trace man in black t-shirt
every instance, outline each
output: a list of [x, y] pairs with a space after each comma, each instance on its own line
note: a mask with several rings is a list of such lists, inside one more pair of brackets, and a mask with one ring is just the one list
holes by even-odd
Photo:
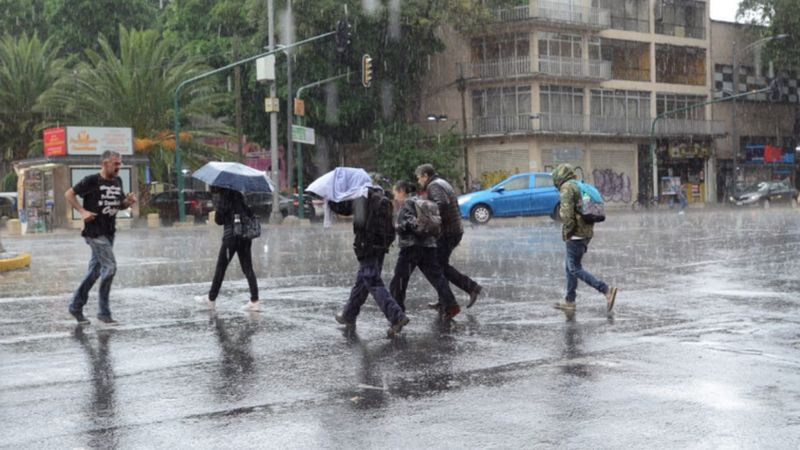
[[[116, 321], [112, 319], [109, 304], [109, 293], [116, 270], [116, 265], [113, 249], [113, 245], [116, 228], [116, 215], [118, 211], [126, 209], [137, 201], [134, 193], [124, 194], [121, 177], [117, 176], [122, 163], [120, 154], [112, 151], [105, 151], [102, 156], [102, 167], [99, 173], [87, 176], [65, 193], [68, 203], [80, 213], [84, 221], [82, 235], [93, 252], [86, 275], [78, 288], [68, 309], [80, 324], [90, 324], [89, 320], [84, 317], [82, 310], [88, 299], [88, 294], [96, 281], [100, 277], [98, 319], [108, 325], [117, 325]], [[78, 202], [77, 195], [83, 199], [83, 204]]]

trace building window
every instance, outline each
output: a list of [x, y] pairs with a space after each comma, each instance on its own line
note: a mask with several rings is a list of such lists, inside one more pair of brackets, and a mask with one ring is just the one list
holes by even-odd
[[524, 116], [525, 122], [529, 121], [529, 116], [531, 112], [531, 90], [530, 86], [510, 86], [506, 87], [491, 88], [472, 91], [473, 118]]
[[649, 50], [650, 46], [648, 43], [608, 39], [601, 39], [601, 48], [602, 60], [611, 61], [612, 79], [635, 81], [650, 81], [650, 55]]
[[599, 0], [599, 7], [610, 10], [611, 18], [611, 28], [616, 29], [646, 33], [650, 32], [649, 22], [650, 18], [649, 13], [649, 0]]
[[542, 59], [567, 58], [580, 59], [582, 56], [582, 39], [580, 35], [559, 33], [543, 32], [538, 34], [539, 57]]
[[705, 19], [706, 3], [703, 1], [691, 0], [674, 0], [668, 1], [662, 0], [658, 0], [656, 7], [656, 33], [673, 36], [701, 39], [705, 39]]
[[599, 116], [623, 118], [636, 118], [638, 119], [650, 117], [650, 93], [641, 91], [632, 91], [601, 89], [593, 89], [591, 92], [591, 112], [592, 116]]
[[656, 81], [660, 83], [669, 83], [701, 86], [706, 84], [706, 50], [701, 48], [689, 47], [683, 47], [667, 45], [656, 45]]
[[583, 106], [584, 92], [583, 88], [567, 86], [545, 86], [540, 86], [540, 109], [542, 113], [558, 115], [571, 115], [575, 116], [582, 115], [584, 111]]
[[477, 62], [496, 61], [504, 59], [529, 58], [530, 56], [529, 35], [525, 33], [515, 33], [496, 36], [477, 38], [472, 40], [472, 56], [473, 62]]
[[[659, 115], [665, 112], [688, 107], [688, 106], [704, 102], [707, 100], [705, 96], [697, 96], [660, 93], [656, 97], [656, 110]], [[700, 107], [669, 115], [666, 119], [702, 120], [705, 120], [705, 107]]]

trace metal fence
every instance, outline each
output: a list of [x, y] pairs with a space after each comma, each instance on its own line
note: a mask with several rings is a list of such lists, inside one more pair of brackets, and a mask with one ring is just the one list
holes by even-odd
[[537, 6], [526, 5], [495, 10], [495, 18], [501, 22], [510, 22], [526, 20], [537, 20], [578, 25], [583, 25], [595, 28], [609, 28], [611, 24], [610, 10], [593, 7], [583, 7], [553, 2], [539, 1]]

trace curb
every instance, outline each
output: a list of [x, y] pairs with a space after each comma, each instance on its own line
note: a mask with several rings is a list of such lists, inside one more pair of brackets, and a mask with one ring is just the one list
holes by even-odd
[[0, 272], [8, 271], [22, 268], [29, 267], [31, 259], [31, 253], [22, 253], [9, 258], [0, 259]]

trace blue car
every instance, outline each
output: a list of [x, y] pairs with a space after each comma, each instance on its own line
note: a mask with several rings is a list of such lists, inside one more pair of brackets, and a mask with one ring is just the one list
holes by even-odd
[[468, 218], [475, 224], [486, 224], [493, 216], [502, 217], [533, 215], [550, 215], [554, 220], [558, 220], [559, 194], [553, 183], [551, 173], [531, 172], [511, 176], [489, 189], [458, 196], [459, 207], [462, 218]]

